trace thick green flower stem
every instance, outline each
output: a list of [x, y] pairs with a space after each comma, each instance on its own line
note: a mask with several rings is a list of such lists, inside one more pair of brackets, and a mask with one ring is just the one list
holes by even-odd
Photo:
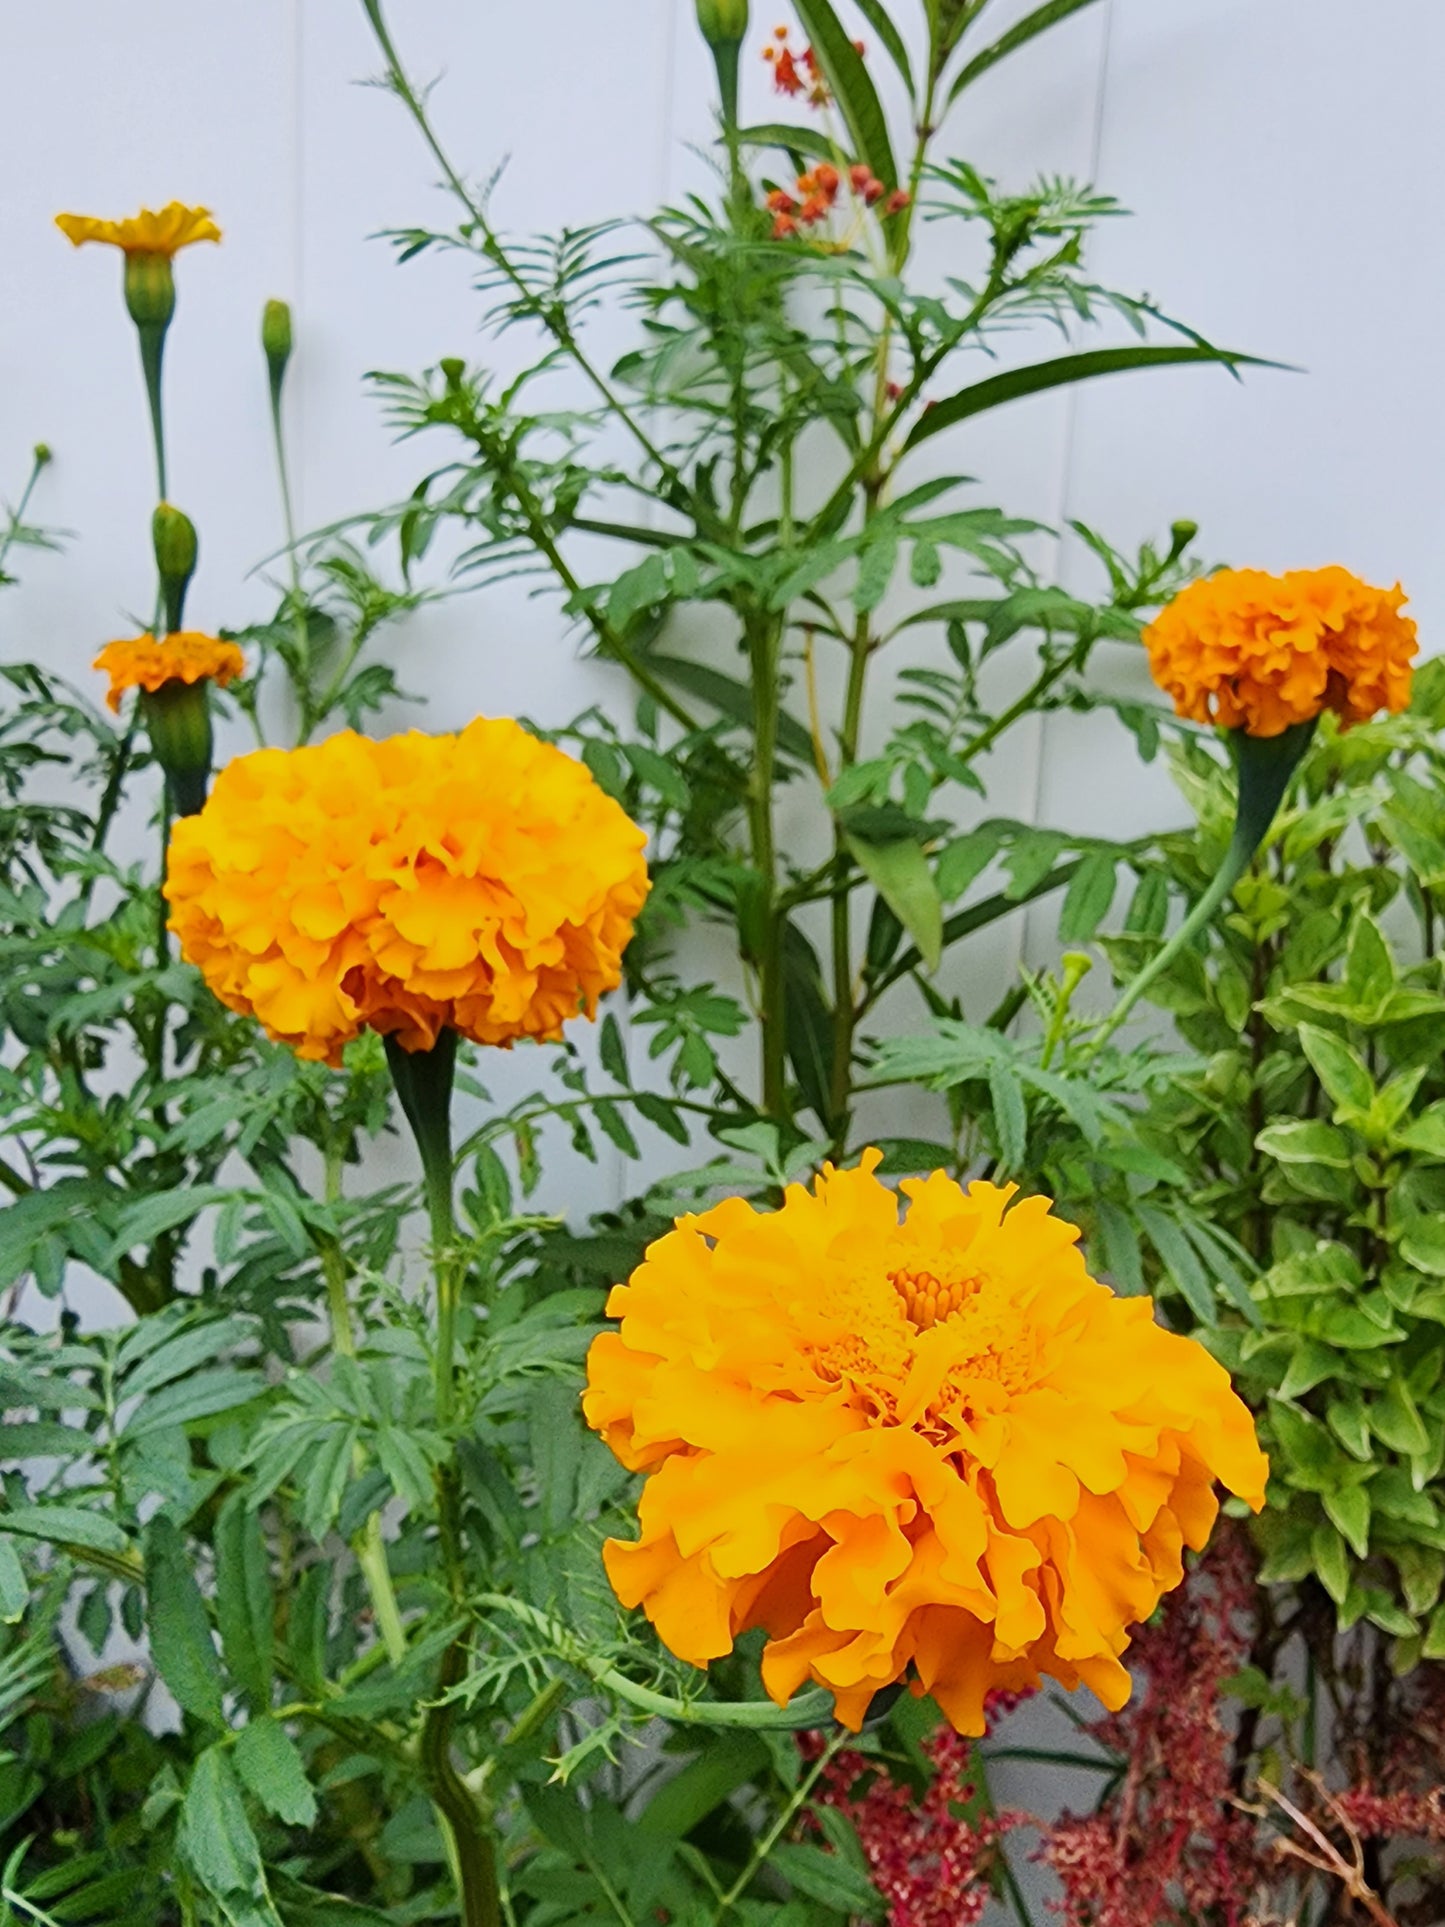
[[158, 485], [158, 501], [168, 500], [167, 468], [162, 405], [162, 361], [168, 322], [163, 323], [147, 322], [137, 324], [141, 356], [154, 444]]
[[[389, 1568], [379, 1510], [371, 1513], [353, 1540], [353, 1551], [366, 1585], [378, 1629], [391, 1664], [396, 1668], [406, 1659], [407, 1641]], [[340, 1243], [328, 1237], [319, 1244], [333, 1346], [338, 1355], [355, 1359], [356, 1345], [347, 1292], [346, 1262]], [[328, 1152], [326, 1163], [326, 1202], [335, 1203], [339, 1195], [340, 1159], [334, 1152]], [[357, 1472], [364, 1470], [357, 1448]]]
[[[457, 1046], [457, 1033], [445, 1028], [430, 1051], [409, 1052], [391, 1035], [384, 1041], [393, 1083], [417, 1143], [422, 1163], [436, 1282], [435, 1401], [438, 1429], [446, 1435], [455, 1409], [455, 1355], [458, 1317], [465, 1268], [458, 1255], [453, 1204], [453, 1165], [450, 1112]], [[447, 1696], [465, 1675], [470, 1641], [465, 1633], [451, 1643], [442, 1659], [435, 1699], [424, 1719], [420, 1747], [421, 1765], [430, 1795], [444, 1822], [460, 1898], [463, 1927], [500, 1927], [502, 1915], [490, 1818], [459, 1775], [450, 1754], [455, 1705]], [[439, 1536], [449, 1589], [459, 1605], [466, 1594], [455, 1466], [447, 1460], [437, 1471]]]
[[[460, 1896], [462, 1927], [501, 1927], [502, 1915], [497, 1865], [490, 1818], [456, 1770], [451, 1755], [451, 1733], [455, 1704], [446, 1698], [428, 1710], [421, 1734], [420, 1763], [429, 1794], [446, 1824], [454, 1872]], [[438, 1694], [444, 1696], [465, 1677], [468, 1642], [464, 1636], [453, 1642], [444, 1656], [438, 1682]]]
[[291, 617], [294, 647], [300, 680], [297, 693], [300, 712], [298, 734], [300, 743], [308, 742], [318, 721], [311, 675], [310, 636], [297, 547], [296, 525], [285, 442], [282, 404], [284, 369], [272, 366], [270, 380], [270, 409], [274, 449], [289, 567]]
[[1145, 992], [1211, 921], [1247, 869], [1268, 832], [1292, 778], [1312, 739], [1316, 721], [1312, 719], [1273, 737], [1251, 737], [1241, 730], [1231, 732], [1230, 741], [1238, 778], [1238, 800], [1234, 830], [1219, 872], [1176, 932], [1128, 985], [1112, 1012], [1088, 1043], [1086, 1057], [1095, 1054], [1123, 1023]]

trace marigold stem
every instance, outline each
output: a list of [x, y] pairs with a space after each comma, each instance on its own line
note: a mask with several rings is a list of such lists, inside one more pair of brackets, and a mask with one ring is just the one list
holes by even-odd
[[[407, 1051], [393, 1035], [384, 1040], [392, 1079], [421, 1155], [432, 1242], [437, 1295], [437, 1326], [434, 1364], [437, 1425], [444, 1435], [450, 1430], [454, 1409], [456, 1332], [465, 1269], [456, 1250], [450, 1110], [457, 1048], [457, 1033], [446, 1027], [430, 1051]], [[465, 1676], [471, 1639], [465, 1632], [449, 1645], [441, 1663], [435, 1701], [424, 1718], [420, 1747], [421, 1765], [428, 1789], [447, 1830], [464, 1927], [501, 1927], [502, 1913], [490, 1816], [457, 1771], [450, 1752], [455, 1703], [448, 1694]], [[438, 1468], [436, 1480], [440, 1545], [452, 1598], [459, 1604], [467, 1594], [455, 1466], [449, 1459]]]
[[1251, 863], [1270, 828], [1292, 778], [1313, 737], [1314, 719], [1269, 738], [1253, 737], [1240, 730], [1231, 733], [1239, 784], [1236, 819], [1231, 841], [1216, 876], [1175, 933], [1132, 980], [1109, 1015], [1084, 1048], [1085, 1062], [1094, 1055], [1121, 1025], [1148, 988], [1210, 922]]
[[[379, 1631], [392, 1667], [400, 1666], [407, 1654], [407, 1640], [387, 1560], [380, 1510], [371, 1513], [353, 1540], [353, 1549], [368, 1592]], [[338, 1355], [353, 1359], [357, 1356], [355, 1336], [348, 1299], [345, 1255], [339, 1241], [328, 1237], [321, 1242], [320, 1255], [325, 1282], [333, 1347]], [[336, 1203], [340, 1194], [340, 1157], [329, 1148], [326, 1157], [326, 1203]], [[360, 1472], [361, 1447], [355, 1455]]]

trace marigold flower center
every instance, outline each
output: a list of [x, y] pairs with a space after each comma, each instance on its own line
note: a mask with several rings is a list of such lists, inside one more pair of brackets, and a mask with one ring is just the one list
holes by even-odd
[[942, 1443], [1002, 1394], [1017, 1393], [1033, 1382], [1039, 1361], [1035, 1336], [1021, 1326], [1008, 1288], [942, 1250], [924, 1261], [858, 1277], [833, 1300], [830, 1334], [809, 1350], [815, 1374], [829, 1385], [846, 1385], [880, 1422], [918, 1424]]
[[975, 1275], [952, 1268], [945, 1261], [939, 1263], [937, 1271], [911, 1267], [901, 1268], [889, 1274], [889, 1281], [902, 1300], [908, 1317], [918, 1331], [927, 1330], [960, 1312], [967, 1301], [983, 1289], [983, 1281]]

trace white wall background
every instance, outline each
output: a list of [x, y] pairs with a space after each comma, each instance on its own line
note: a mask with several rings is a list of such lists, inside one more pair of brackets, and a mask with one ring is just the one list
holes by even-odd
[[[1445, 618], [1445, 247], [1443, 243], [1445, 10], [1430, 0], [1102, 0], [970, 93], [949, 145], [1010, 185], [1051, 170], [1092, 177], [1139, 217], [1107, 226], [1092, 257], [1100, 280], [1150, 294], [1218, 341], [1298, 365], [1305, 373], [1150, 372], [996, 414], [948, 456], [985, 480], [986, 499], [1057, 524], [1078, 515], [1126, 547], [1187, 514], [1211, 557], [1275, 568], [1341, 561], [1371, 579], [1405, 581], [1430, 649]], [[75, 535], [63, 560], [22, 554], [26, 586], [0, 600], [0, 654], [37, 658], [86, 686], [95, 648], [149, 606], [152, 466], [134, 340], [120, 305], [118, 257], [96, 247], [74, 254], [51, 224], [58, 209], [117, 214], [177, 197], [214, 208], [226, 241], [184, 254], [167, 370], [173, 495], [200, 524], [203, 556], [189, 614], [198, 627], [240, 623], [266, 612], [272, 597], [252, 568], [280, 542], [257, 328], [263, 298], [289, 298], [298, 324], [289, 404], [300, 519], [312, 527], [410, 488], [427, 457], [394, 445], [361, 390], [363, 371], [485, 355], [460, 259], [425, 259], [398, 271], [376, 229], [449, 218], [428, 159], [397, 104], [359, 84], [379, 65], [358, 0], [0, 0], [0, 490], [14, 498], [35, 440], [55, 448], [34, 512]], [[392, 0], [393, 26], [417, 77], [444, 75], [433, 104], [445, 141], [477, 177], [511, 157], [494, 207], [512, 231], [650, 209], [698, 177], [694, 146], [710, 138], [709, 71], [688, 0]], [[560, 722], [592, 700], [626, 695], [609, 671], [579, 663], [556, 607], [513, 588], [425, 610], [401, 635], [402, 683], [429, 696], [431, 726], [455, 726], [483, 708]], [[1071, 720], [1056, 719], [998, 766], [996, 807], [1043, 821], [1129, 832], [1176, 814], [1166, 779]], [[559, 1175], [560, 1196], [580, 1210], [617, 1195], [621, 1171]], [[765, 69], [747, 58], [752, 112], [772, 116]], [[1059, 566], [1074, 587], [1090, 582], [1087, 562], [1066, 546]], [[621, 348], [630, 324], [614, 313], [600, 324], [605, 349]], [[1022, 918], [990, 963], [1006, 974], [1022, 940]], [[1001, 1790], [1021, 1802], [1040, 1797], [1027, 1780]], [[1000, 25], [1025, 8], [997, 0]]]
[[[1375, 0], [1366, 21], [1348, 0], [1100, 0], [971, 91], [945, 145], [1016, 187], [1045, 170], [1093, 178], [1138, 218], [1105, 224], [1092, 259], [1101, 281], [1151, 295], [1217, 341], [1297, 365], [1304, 373], [1147, 372], [1016, 405], [932, 449], [983, 479], [982, 498], [1057, 525], [1080, 516], [1126, 547], [1188, 514], [1209, 557], [1276, 568], [1339, 560], [1372, 579], [1405, 581], [1429, 648], [1444, 604], [1445, 378], [1438, 349], [1445, 257], [1436, 233], [1445, 141], [1434, 93], [1445, 52], [1445, 12], [1428, 0]], [[403, 493], [438, 452], [393, 442], [361, 383], [369, 368], [416, 370], [448, 353], [486, 358], [463, 258], [441, 255], [397, 268], [377, 229], [452, 218], [430, 160], [398, 103], [363, 83], [380, 65], [359, 0], [50, 0], [41, 8], [0, 0], [0, 491], [17, 492], [31, 443], [44, 438], [57, 452], [34, 505], [39, 519], [75, 532], [64, 559], [24, 556], [26, 585], [0, 602], [0, 652], [42, 659], [86, 686], [94, 650], [150, 604], [151, 458], [133, 334], [119, 304], [119, 258], [109, 249], [72, 250], [51, 223], [57, 209], [118, 214], [176, 196], [214, 209], [226, 240], [180, 257], [180, 305], [166, 355], [173, 495], [200, 525], [203, 557], [187, 615], [198, 627], [241, 624], [273, 601], [255, 567], [281, 540], [256, 327], [265, 296], [291, 300], [299, 342], [288, 395], [299, 519], [312, 527]], [[711, 74], [687, 0], [392, 0], [392, 24], [415, 76], [439, 80], [433, 112], [454, 157], [478, 179], [507, 161], [494, 212], [514, 232], [649, 209], [698, 180], [711, 125]], [[429, 726], [455, 726], [480, 709], [561, 721], [595, 698], [626, 699], [615, 672], [580, 661], [555, 603], [509, 586], [427, 609], [391, 640], [404, 685], [429, 697]], [[1059, 717], [995, 758], [993, 808], [1077, 827], [1133, 830], [1177, 810], [1162, 770], [1141, 771], [1124, 743]], [[753, 115], [773, 115], [767, 70], [754, 55], [774, 17], [763, 0], [744, 70]], [[1006, 979], [1028, 934], [1021, 915], [987, 953], [988, 974]], [[598, 324], [601, 359], [628, 342], [630, 317], [610, 312]], [[1066, 542], [1058, 566], [1071, 586], [1092, 587], [1093, 563]], [[622, 1179], [604, 1172], [575, 1201], [597, 1203]], [[999, 27], [1026, 10], [1022, 0], [995, 0]]]

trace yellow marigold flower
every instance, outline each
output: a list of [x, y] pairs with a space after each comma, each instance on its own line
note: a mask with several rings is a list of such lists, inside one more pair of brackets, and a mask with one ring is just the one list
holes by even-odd
[[1120, 1299], [1087, 1275], [1074, 1227], [1052, 1216], [1049, 1200], [978, 1182], [965, 1190], [941, 1173], [902, 1184], [910, 1201], [903, 1222], [870, 1150], [856, 1169], [825, 1167], [813, 1190], [790, 1186], [782, 1209], [767, 1214], [736, 1198], [676, 1224], [608, 1303], [621, 1328], [591, 1346], [585, 1415], [626, 1467], [645, 1473], [637, 1542], [608, 1541], [603, 1556], [622, 1603], [644, 1608], [670, 1650], [699, 1667], [727, 1652], [743, 1630], [766, 1629], [763, 1684], [780, 1705], [809, 1677], [834, 1693], [839, 1719], [856, 1730], [874, 1693], [910, 1673], [963, 1734], [982, 1734], [987, 1692], [1036, 1685], [1045, 1674], [1122, 1706], [1131, 1686], [1121, 1659], [1130, 1631], [1182, 1577], [1182, 1548], [1204, 1546], [1217, 1515], [1216, 1478], [1258, 1510], [1269, 1471], [1247, 1410], [1204, 1348], [1155, 1324], [1148, 1299]]
[[210, 679], [223, 688], [234, 678], [245, 673], [244, 655], [236, 644], [196, 632], [176, 632], [158, 639], [152, 634], [109, 642], [103, 647], [92, 666], [109, 674], [110, 686], [105, 699], [112, 712], [119, 713], [123, 694], [132, 687], [155, 693], [171, 682], [191, 684]]
[[1143, 635], [1155, 681], [1172, 697], [1179, 715], [1262, 737], [1273, 737], [1331, 708], [1348, 724], [1368, 720], [1381, 710], [1399, 711], [1408, 704], [1417, 643], [1415, 622], [1399, 614], [1406, 598], [1398, 583], [1391, 591], [1371, 587], [1340, 566], [1273, 575], [1257, 570], [1228, 570], [1187, 586], [1160, 614]]
[[246, 754], [224, 768], [202, 812], [175, 825], [165, 889], [182, 954], [200, 968], [215, 995], [309, 1059], [338, 1063], [343, 1046], [365, 1027], [396, 1036], [408, 1050], [430, 1049], [445, 1026], [488, 1045], [559, 1037], [563, 1024], [620, 982], [620, 958], [649, 887], [640, 830], [579, 763], [507, 719], [480, 719], [455, 736], [413, 732], [378, 741], [345, 730], [319, 745]]
[[161, 255], [170, 260], [181, 248], [203, 241], [220, 242], [221, 232], [208, 209], [173, 201], [159, 211], [143, 209], [135, 216], [117, 220], [66, 213], [55, 216], [57, 225], [76, 247], [91, 241], [115, 245], [127, 254]]

